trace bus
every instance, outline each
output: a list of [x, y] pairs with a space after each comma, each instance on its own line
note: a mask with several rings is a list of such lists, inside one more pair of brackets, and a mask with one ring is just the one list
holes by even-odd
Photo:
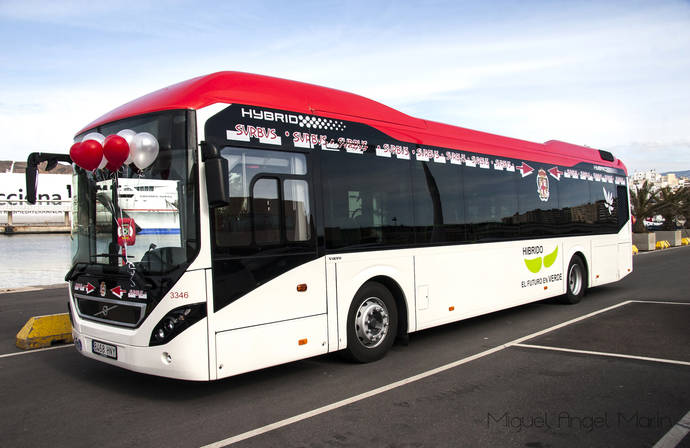
[[[103, 136], [146, 133], [156, 140], [156, 150], [148, 148], [149, 166], [86, 169], [73, 164], [72, 268], [66, 275], [70, 290], [69, 309], [76, 349], [84, 356], [138, 372], [186, 380], [209, 381], [336, 351], [359, 363], [381, 359], [397, 338], [407, 338], [413, 332], [552, 297], [567, 303], [577, 303], [589, 288], [620, 280], [632, 271], [632, 244], [626, 166], [609, 152], [557, 141], [534, 143], [415, 118], [359, 95], [304, 83], [238, 72], [219, 72], [181, 82], [132, 101], [100, 117], [75, 134], [77, 143], [95, 132]], [[26, 191], [35, 190], [35, 167], [41, 160], [72, 162], [70, 156], [35, 153], [30, 156]]]

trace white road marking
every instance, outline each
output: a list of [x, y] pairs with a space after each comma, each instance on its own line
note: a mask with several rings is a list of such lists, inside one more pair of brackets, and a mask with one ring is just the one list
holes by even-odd
[[614, 353], [583, 350], [582, 350], [548, 346], [525, 344], [514, 344], [514, 346], [519, 347], [555, 351], [575, 353], [592, 355], [612, 357], [631, 359], [664, 363], [682, 365], [690, 366], [690, 362], [666, 359], [630, 355]]
[[675, 448], [690, 431], [690, 411], [685, 416], [664, 435], [652, 448]]
[[582, 316], [531, 334], [519, 338], [488, 350], [415, 375], [380, 387], [318, 408], [224, 439], [204, 446], [201, 448], [218, 448], [230, 445], [292, 424], [339, 408], [391, 390], [423, 379], [497, 352], [538, 336], [625, 305], [632, 301], [625, 301], [620, 303]]
[[656, 300], [658, 301], [648, 300], [632, 300], [629, 302], [634, 303], [655, 304], [676, 305], [690, 305], [690, 302], [680, 302], [666, 301], [662, 301]]
[[73, 342], [72, 344], [68, 344], [50, 347], [30, 350], [19, 352], [4, 354], [0, 354], [0, 358], [4, 358], [22, 355], [52, 350], [74, 346]]

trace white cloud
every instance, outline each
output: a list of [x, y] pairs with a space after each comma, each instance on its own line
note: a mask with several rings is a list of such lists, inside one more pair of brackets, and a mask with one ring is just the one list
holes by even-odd
[[[67, 153], [72, 142], [74, 134], [80, 129], [104, 113], [131, 99], [131, 93], [124, 89], [119, 91], [107, 90], [73, 89], [69, 91], [49, 90], [37, 90], [30, 96], [26, 96], [24, 92], [3, 92], [4, 103], [0, 106], [0, 135], [2, 135], [2, 160], [25, 160], [30, 152], [48, 152]], [[18, 108], [21, 112], [17, 113]]]
[[[0, 20], [39, 20], [60, 25], [93, 16], [93, 24], [104, 23], [106, 32], [74, 31], [77, 37], [47, 43], [39, 54], [26, 60], [2, 60], [13, 69], [0, 74], [0, 131], [11, 146], [2, 145], [0, 159], [39, 150], [57, 151], [56, 141], [65, 146], [80, 127], [116, 106], [148, 92], [196, 75], [227, 69], [254, 72], [319, 84], [364, 95], [415, 116], [534, 141], [557, 139], [604, 149], [621, 148], [621, 158], [642, 163], [646, 146], [632, 143], [690, 141], [690, 27], [690, 5], [682, 2], [597, 3], [572, 5], [567, 9], [540, 3], [515, 7], [508, 3], [490, 7], [459, 3], [388, 6], [369, 5], [370, 14], [363, 17], [336, 4], [320, 3], [321, 10], [306, 7], [298, 11], [279, 4], [258, 3], [250, 12], [224, 5], [205, 5], [192, 9], [176, 1], [164, 8], [145, 1], [103, 5], [76, 1], [61, 3], [26, 1], [0, 3]], [[668, 151], [679, 165], [688, 161], [679, 155], [685, 147], [661, 144], [658, 152]], [[118, 25], [130, 10], [159, 10], [157, 16], [135, 15], [118, 31]], [[53, 138], [25, 138], [36, 131]], [[27, 53], [19, 41], [13, 55]]]
[[668, 141], [634, 142], [629, 144], [614, 146], [606, 149], [610, 151], [626, 163], [629, 173], [636, 171], [644, 171], [650, 169], [655, 169], [659, 172], [686, 170], [690, 165], [690, 139], [686, 140]]

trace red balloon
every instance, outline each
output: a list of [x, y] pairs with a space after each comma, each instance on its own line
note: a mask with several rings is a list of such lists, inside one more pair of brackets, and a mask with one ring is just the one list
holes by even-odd
[[78, 142], [73, 144], [70, 149], [70, 157], [77, 165], [86, 170], [89, 171], [95, 170], [99, 165], [103, 156], [103, 150], [101, 145], [98, 141], [92, 140], [87, 140], [80, 143]]
[[80, 166], [82, 166], [78, 163], [77, 163], [76, 158], [78, 158], [78, 154], [80, 150], [81, 142], [75, 142], [70, 148], [69, 153], [71, 158], [73, 162]]
[[130, 150], [128, 142], [122, 137], [118, 135], [110, 135], [105, 138], [103, 146], [103, 153], [108, 161], [106, 168], [112, 171], [117, 171], [128, 158]]

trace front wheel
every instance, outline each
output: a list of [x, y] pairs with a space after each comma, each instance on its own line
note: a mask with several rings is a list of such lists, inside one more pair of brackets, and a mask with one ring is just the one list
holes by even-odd
[[567, 290], [565, 295], [561, 297], [561, 303], [572, 304], [578, 303], [585, 294], [587, 281], [587, 275], [584, 263], [578, 255], [574, 255], [570, 261], [566, 275], [566, 286]]
[[347, 322], [347, 347], [344, 353], [351, 360], [362, 363], [375, 361], [382, 358], [392, 345], [396, 336], [398, 319], [396, 303], [390, 291], [381, 284], [374, 282], [368, 282], [361, 287], [351, 305], [349, 310]]

